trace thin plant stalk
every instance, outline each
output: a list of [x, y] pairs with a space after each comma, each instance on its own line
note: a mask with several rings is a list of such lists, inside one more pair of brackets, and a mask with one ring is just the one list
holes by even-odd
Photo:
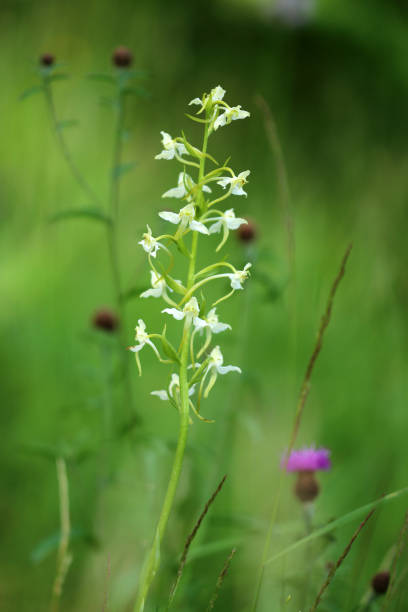
[[[106, 230], [109, 260], [111, 270], [115, 304], [119, 317], [120, 322], [118, 330], [118, 345], [121, 365], [125, 382], [127, 399], [130, 406], [133, 406], [130, 375], [128, 361], [125, 357], [124, 348], [126, 344], [125, 335], [125, 312], [123, 294], [121, 283], [117, 238], [117, 229], [119, 213], [120, 187], [120, 178], [118, 170], [120, 166], [122, 154], [122, 145], [125, 116], [124, 94], [119, 73], [117, 85], [118, 89], [115, 107], [117, 111], [113, 149], [112, 166], [110, 172], [109, 199], [108, 205], [109, 223], [106, 223]], [[103, 204], [78, 167], [71, 154], [59, 125], [51, 84], [47, 77], [43, 77], [44, 90], [53, 130], [57, 143], [74, 179], [87, 197], [99, 208], [103, 208]]]
[[50, 608], [50, 612], [58, 612], [64, 583], [70, 565], [72, 561], [72, 556], [69, 550], [70, 533], [71, 529], [70, 522], [69, 495], [69, 487], [65, 460], [59, 456], [56, 461], [58, 487], [59, 495], [60, 519], [60, 524], [61, 534], [57, 558], [57, 567], [56, 574], [52, 590], [52, 594]]
[[[192, 321], [186, 317], [184, 325], [179, 370], [180, 392], [180, 419], [178, 441], [165, 497], [156, 529], [153, 543], [146, 559], [142, 573], [137, 596], [133, 612], [143, 612], [145, 604], [150, 588], [160, 564], [160, 549], [162, 541], [173, 505], [182, 467], [187, 439], [190, 419], [189, 413], [190, 409], [188, 377], [188, 368], [189, 350]], [[198, 232], [193, 232], [186, 288], [188, 292], [193, 287], [196, 264], [198, 239]], [[203, 149], [203, 155], [200, 161], [198, 183], [203, 180], [205, 167], [205, 154], [207, 149], [208, 135], [208, 127], [206, 123], [204, 132]]]
[[320, 603], [322, 598], [325, 591], [328, 587], [332, 580], [336, 572], [348, 554], [354, 542], [376, 509], [373, 508], [359, 526], [348, 543], [346, 547], [338, 559], [335, 565], [331, 569], [316, 598], [311, 608], [310, 607], [310, 612], [315, 612]]
[[101, 205], [99, 198], [82, 173], [75, 162], [71, 154], [67, 145], [58, 121], [52, 88], [52, 87], [47, 77], [44, 77], [44, 87], [45, 95], [51, 121], [52, 127], [57, 143], [66, 162], [75, 180], [86, 195], [97, 205]]
[[200, 527], [202, 522], [207, 514], [210, 507], [221, 490], [227, 477], [225, 474], [224, 476], [211, 496], [206, 503], [202, 512], [200, 515], [186, 541], [178, 569], [177, 576], [170, 593], [168, 608], [169, 609], [172, 603], [184, 569], [191, 544], [197, 533]]
[[[310, 381], [314, 367], [321, 350], [323, 341], [324, 334], [330, 321], [334, 300], [338, 286], [345, 273], [345, 267], [352, 248], [352, 243], [347, 248], [342, 260], [339, 271], [331, 288], [325, 312], [322, 318], [316, 342], [305, 373], [293, 422], [288, 449], [286, 455], [287, 460], [295, 444], [300, 425], [301, 419], [310, 388]], [[271, 543], [273, 529], [276, 519], [281, 496], [284, 474], [284, 469], [282, 469], [279, 478], [266, 537], [256, 582], [254, 599], [252, 604], [251, 611], [255, 612], [257, 608], [263, 579], [265, 564], [267, 560]]]
[[215, 591], [209, 603], [207, 610], [209, 612], [214, 609], [217, 600], [222, 586], [229, 569], [232, 559], [235, 554], [237, 549], [233, 548], [230, 553], [223, 567], [221, 572], [218, 577]]

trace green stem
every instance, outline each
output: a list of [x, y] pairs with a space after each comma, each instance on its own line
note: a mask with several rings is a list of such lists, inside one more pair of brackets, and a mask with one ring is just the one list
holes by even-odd
[[46, 100], [48, 107], [52, 125], [55, 137], [62, 154], [75, 180], [84, 192], [96, 205], [100, 206], [101, 202], [96, 194], [84, 177], [74, 161], [63, 136], [61, 129], [59, 128], [52, 88], [47, 78], [44, 78], [44, 88]]
[[122, 146], [125, 114], [124, 95], [119, 81], [118, 85], [117, 104], [117, 112], [114, 141], [109, 193], [108, 213], [112, 221], [111, 223], [106, 225], [109, 257], [113, 283], [115, 301], [120, 320], [118, 336], [118, 343], [119, 355], [122, 367], [125, 390], [128, 405], [133, 408], [133, 402], [131, 381], [129, 368], [130, 364], [124, 349], [126, 345], [126, 314], [121, 282], [119, 260], [118, 243], [117, 236], [119, 216], [120, 186], [120, 179], [118, 172], [122, 157]]
[[[181, 349], [179, 373], [180, 389], [180, 420], [178, 440], [169, 481], [165, 497], [156, 530], [154, 540], [145, 562], [140, 581], [139, 589], [134, 608], [134, 612], [143, 612], [146, 600], [151, 586], [160, 564], [160, 550], [161, 544], [172, 508], [181, 472], [187, 439], [189, 423], [189, 411], [190, 407], [189, 398], [188, 368], [189, 350], [192, 321], [185, 319]], [[194, 284], [194, 280], [198, 241], [198, 233], [193, 231], [190, 259], [187, 280], [187, 292]], [[204, 155], [200, 164], [198, 182], [204, 177], [205, 161]], [[208, 125], [205, 125], [203, 152], [206, 152], [208, 137]], [[202, 206], [204, 201], [202, 194], [196, 206]]]
[[[124, 123], [124, 101], [120, 83], [118, 83], [118, 112], [116, 124], [113, 159], [111, 173], [109, 204], [109, 212], [112, 222], [106, 225], [109, 258], [112, 276], [116, 308], [119, 315], [121, 324], [119, 328], [118, 339], [119, 354], [122, 365], [123, 374], [125, 382], [128, 404], [133, 405], [131, 389], [129, 362], [124, 350], [126, 345], [125, 328], [125, 312], [121, 287], [117, 241], [117, 227], [119, 207], [119, 177], [115, 175], [115, 170], [119, 165], [121, 160], [123, 127]], [[54, 134], [61, 152], [74, 178], [79, 186], [95, 205], [102, 209], [103, 204], [83, 175], [73, 159], [59, 126], [51, 84], [48, 79], [44, 78], [44, 89]]]
[[257, 607], [261, 590], [265, 566], [267, 560], [270, 547], [274, 524], [275, 524], [282, 488], [284, 472], [281, 470], [277, 490], [272, 510], [267, 533], [264, 546], [261, 560], [256, 581], [255, 594], [251, 609], [251, 612], [256, 612]]

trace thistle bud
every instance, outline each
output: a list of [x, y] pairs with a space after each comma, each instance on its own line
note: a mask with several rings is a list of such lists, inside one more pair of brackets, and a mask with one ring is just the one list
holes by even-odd
[[44, 66], [48, 67], [53, 65], [55, 61], [55, 57], [53, 54], [49, 53], [45, 53], [40, 56], [40, 60], [39, 60], [41, 65]]
[[381, 595], [385, 594], [388, 588], [390, 579], [390, 573], [387, 571], [381, 571], [374, 575], [373, 580], [372, 578], [371, 585], [373, 590], [377, 595]]
[[133, 60], [133, 56], [130, 50], [123, 46], [119, 46], [114, 52], [112, 57], [112, 61], [115, 66], [122, 68], [127, 68], [131, 65]]
[[256, 225], [251, 220], [247, 219], [247, 223], [240, 226], [237, 231], [237, 237], [240, 242], [244, 243], [248, 243], [252, 242], [257, 239], [258, 231]]
[[300, 501], [305, 503], [314, 501], [318, 495], [320, 490], [319, 484], [315, 477], [314, 471], [299, 471], [294, 490], [296, 496]]
[[113, 332], [117, 329], [119, 325], [119, 321], [117, 315], [112, 311], [106, 308], [103, 308], [96, 311], [93, 316], [92, 321], [93, 326], [98, 329], [102, 330], [109, 333]]

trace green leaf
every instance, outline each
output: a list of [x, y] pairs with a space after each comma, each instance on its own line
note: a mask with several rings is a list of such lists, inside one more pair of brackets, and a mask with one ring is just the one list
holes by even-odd
[[87, 78], [91, 80], [109, 83], [111, 84], [115, 84], [116, 82], [115, 78], [110, 74], [108, 73], [91, 73], [87, 75]]
[[144, 286], [136, 286], [129, 289], [123, 293], [122, 292], [121, 299], [124, 300], [129, 300], [140, 296], [140, 294], [150, 288], [150, 287], [146, 285]]
[[66, 120], [62, 120], [57, 122], [57, 128], [58, 130], [62, 130], [70, 127], [74, 127], [78, 125], [78, 120], [70, 119]]
[[265, 565], [271, 563], [280, 558], [315, 539], [320, 537], [336, 529], [344, 526], [366, 514], [374, 508], [378, 507], [408, 493], [408, 487], [395, 491], [359, 508], [344, 515], [338, 519], [331, 522], [307, 536], [299, 540], [268, 559], [265, 563]]
[[122, 90], [122, 94], [125, 95], [136, 95], [145, 98], [150, 98], [151, 96], [150, 92], [149, 92], [145, 89], [141, 87], [135, 87], [131, 86], [133, 87], [126, 87]]
[[226, 550], [231, 550], [231, 548], [238, 546], [243, 541], [240, 539], [234, 538], [228, 538], [230, 539], [225, 539], [207, 543], [196, 547], [192, 546], [187, 563], [189, 563], [194, 560], [199, 559], [222, 552]]
[[137, 165], [136, 162], [127, 162], [120, 164], [113, 169], [113, 176], [116, 180], [124, 174], [130, 171]]
[[180, 363], [180, 360], [178, 355], [175, 349], [171, 344], [165, 337], [164, 334], [161, 338], [162, 346], [163, 346], [163, 350], [167, 357], [168, 357], [173, 361], [176, 363]]
[[[61, 535], [61, 531], [57, 531], [52, 534], [40, 542], [33, 550], [30, 555], [30, 561], [35, 564], [37, 564], [41, 562], [53, 552], [57, 549], [60, 543]], [[91, 546], [95, 547], [99, 546], [97, 538], [88, 531], [81, 528], [74, 528], [71, 529], [70, 536], [70, 541], [82, 540]]]
[[21, 94], [19, 98], [21, 101], [26, 99], [37, 93], [40, 93], [44, 91], [44, 86], [40, 85], [36, 85], [27, 89]]
[[59, 212], [53, 215], [49, 218], [49, 222], [53, 223], [62, 221], [68, 219], [73, 219], [82, 217], [102, 222], [108, 224], [112, 223], [111, 218], [97, 208], [80, 208], [76, 209], [71, 209]]
[[67, 80], [69, 77], [69, 75], [64, 73], [55, 73], [57, 74], [52, 74], [46, 77], [48, 82], [52, 82], [56, 81]]

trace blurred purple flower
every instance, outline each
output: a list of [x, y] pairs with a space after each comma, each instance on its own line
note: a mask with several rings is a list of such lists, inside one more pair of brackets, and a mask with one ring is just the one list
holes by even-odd
[[313, 446], [309, 448], [306, 447], [299, 450], [292, 450], [287, 460], [286, 454], [282, 457], [281, 466], [283, 470], [286, 467], [287, 472], [311, 471], [313, 472], [319, 470], [329, 470], [331, 467], [331, 462], [329, 457], [330, 453], [329, 449], [321, 448], [317, 449]]

